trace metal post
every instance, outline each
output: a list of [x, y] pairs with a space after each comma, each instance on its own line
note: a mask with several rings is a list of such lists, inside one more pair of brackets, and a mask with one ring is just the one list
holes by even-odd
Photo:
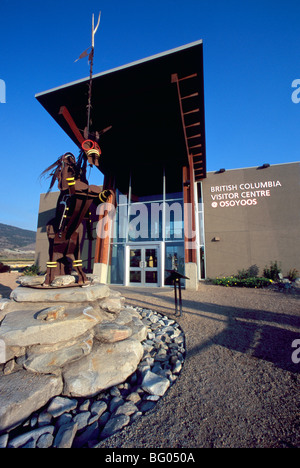
[[177, 315], [178, 309], [177, 294], [177, 285], [176, 283], [177, 281], [175, 277], [174, 281], [174, 285], [175, 301], [175, 315]]
[[181, 281], [182, 280], [178, 279], [179, 295], [179, 302], [180, 312], [180, 316], [182, 316], [182, 303], [181, 288]]
[[[175, 306], [175, 317], [178, 313], [178, 305], [179, 305], [179, 315], [177, 316], [182, 316], [182, 305], [181, 284], [181, 279], [189, 279], [189, 278], [179, 273], [175, 270], [167, 270], [166, 271], [172, 273], [169, 277], [169, 279], [173, 281], [174, 286]], [[178, 304], [177, 291], [177, 286], [178, 284], [179, 294], [179, 304]]]

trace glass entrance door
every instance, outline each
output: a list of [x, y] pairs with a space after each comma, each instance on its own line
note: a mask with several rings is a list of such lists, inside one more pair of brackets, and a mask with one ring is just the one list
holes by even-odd
[[129, 246], [129, 284], [133, 286], [151, 286], [155, 287], [159, 285], [158, 274], [158, 246]]

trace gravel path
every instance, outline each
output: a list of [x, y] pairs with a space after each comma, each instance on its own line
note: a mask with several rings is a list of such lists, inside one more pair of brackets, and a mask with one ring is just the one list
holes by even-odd
[[[300, 337], [300, 294], [286, 294], [268, 290], [228, 288], [201, 284], [198, 292], [183, 291], [183, 316], [177, 320], [185, 332], [186, 340], [186, 361], [178, 380], [150, 413], [118, 434], [99, 444], [99, 448], [175, 448], [220, 447], [227, 448], [250, 447], [265, 447], [276, 448], [300, 447], [299, 422], [299, 375], [300, 365], [293, 364], [291, 357], [293, 340]], [[125, 296], [128, 304], [150, 308], [174, 318], [174, 306], [173, 289], [134, 290], [130, 288], [116, 288]]]
[[[300, 447], [299, 420], [299, 375], [300, 365], [292, 362], [292, 341], [300, 338], [300, 293], [282, 293], [271, 290], [229, 288], [202, 284], [197, 292], [183, 291], [183, 317], [176, 319], [185, 332], [186, 342], [186, 360], [178, 380], [150, 412], [130, 426], [99, 444], [98, 448], [187, 448], [216, 447], [231, 448], [245, 447], [285, 448]], [[113, 287], [126, 297], [128, 305], [140, 306], [152, 309], [174, 318], [174, 294], [172, 289], [136, 289], [121, 287]], [[0, 274], [0, 293], [5, 297], [16, 285], [12, 274]]]

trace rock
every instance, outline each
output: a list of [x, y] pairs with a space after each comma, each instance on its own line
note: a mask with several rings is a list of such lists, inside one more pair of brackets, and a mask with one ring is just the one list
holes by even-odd
[[94, 337], [98, 340], [104, 343], [112, 343], [124, 340], [128, 338], [132, 335], [132, 329], [123, 325], [118, 325], [120, 324], [112, 322], [110, 323], [106, 323], [100, 324], [95, 326], [94, 331], [95, 332]]
[[63, 413], [57, 420], [55, 426], [56, 424], [56, 428], [58, 428], [65, 424], [69, 423], [73, 420], [72, 415], [73, 414], [67, 413]]
[[90, 402], [90, 400], [88, 399], [86, 400], [80, 405], [79, 410], [80, 411], [82, 412], [87, 411], [89, 410]]
[[27, 275], [19, 277], [18, 281], [21, 285], [22, 286], [26, 287], [27, 286], [36, 286], [44, 284], [46, 277], [46, 275], [32, 276], [25, 276]]
[[46, 449], [44, 448], [49, 448], [52, 446], [54, 438], [52, 434], [48, 433], [47, 433], [40, 436], [36, 444], [36, 448], [41, 448]]
[[55, 287], [68, 286], [72, 284], [75, 284], [75, 277], [71, 275], [61, 275], [63, 276], [58, 276], [51, 282], [51, 286]]
[[142, 318], [140, 313], [134, 308], [133, 307], [127, 306], [125, 310], [126, 310], [130, 313], [132, 317], [135, 317], [141, 320], [141, 318]]
[[92, 415], [97, 415], [99, 419], [100, 418], [102, 414], [106, 411], [107, 407], [107, 404], [103, 401], [95, 401], [92, 405], [90, 410]]
[[5, 364], [3, 371], [4, 376], [5, 375], [8, 375], [12, 373], [15, 367], [15, 362], [13, 359], [9, 361]]
[[77, 400], [73, 399], [66, 398], [59, 396], [58, 396], [52, 400], [47, 409], [47, 412], [51, 414], [52, 416], [56, 418], [60, 416], [64, 413], [65, 413], [69, 412], [77, 407]]
[[109, 389], [109, 391], [110, 395], [114, 397], [117, 396], [117, 397], [121, 397], [121, 393], [119, 388], [117, 387], [119, 386], [114, 386]]
[[129, 326], [132, 330], [132, 339], [135, 339], [139, 341], [143, 341], [146, 340], [148, 332], [148, 327], [143, 324], [143, 322], [135, 317], [133, 317], [131, 324], [126, 325]]
[[[31, 403], [30, 415], [25, 416], [25, 422], [17, 430], [19, 434], [27, 430], [33, 434], [25, 436], [23, 440], [15, 443], [23, 448], [76, 447], [94, 447], [99, 440], [109, 436], [154, 407], [156, 403], [178, 376], [184, 361], [184, 335], [176, 323], [163, 316], [147, 309], [125, 307], [113, 317], [108, 313], [83, 303], [80, 307], [93, 322], [93, 326], [84, 333], [64, 341], [46, 344], [36, 344], [25, 347], [6, 347], [6, 354], [10, 355], [7, 366], [14, 362], [13, 355], [18, 354], [15, 365], [34, 365], [35, 371], [43, 371], [37, 364], [43, 362], [44, 370], [61, 372], [59, 367], [64, 361], [62, 356], [89, 340], [89, 354], [71, 363], [66, 362], [63, 368], [63, 376], [57, 377], [49, 375], [34, 374], [28, 371], [13, 369], [14, 374], [0, 377], [0, 429], [6, 415], [6, 408], [13, 404], [15, 386], [21, 385], [23, 393], [17, 389], [15, 414], [19, 417], [19, 402], [22, 401], [21, 409]], [[147, 338], [141, 344], [131, 337], [114, 343], [102, 343], [97, 340], [93, 343], [94, 329], [104, 324], [115, 324], [114, 330], [124, 326], [132, 330], [135, 325], [140, 325], [150, 330]], [[28, 379], [28, 387], [32, 386], [34, 393], [37, 379], [41, 382], [42, 401], [37, 402], [34, 395], [32, 405], [19, 378], [14, 381], [16, 373]], [[38, 320], [37, 316], [43, 307], [29, 304], [21, 306], [23, 312], [30, 310], [35, 321], [51, 329], [55, 321]], [[64, 396], [63, 378], [70, 368], [71, 371], [65, 384], [76, 390], [81, 387], [83, 400], [78, 400]], [[13, 442], [15, 431], [0, 436], [0, 447], [6, 448], [9, 443]], [[60, 383], [56, 394], [52, 395], [48, 384], [53, 378]], [[55, 427], [53, 432], [32, 432], [47, 426]], [[21, 309], [17, 302], [11, 301], [15, 306], [9, 309], [9, 314]], [[132, 359], [134, 353], [135, 366], [130, 370], [127, 365]], [[66, 315], [78, 305], [71, 307], [66, 304]], [[9, 424], [9, 430], [20, 424]], [[59, 322], [66, 324], [68, 317], [66, 317]], [[101, 374], [105, 382], [106, 392], [101, 379]], [[119, 294], [111, 296], [120, 298]], [[100, 434], [102, 427], [106, 430]], [[46, 395], [44, 389], [51, 394]], [[2, 406], [2, 400], [7, 404]], [[108, 370], [111, 364], [112, 371]], [[2, 373], [5, 367], [1, 366]], [[108, 374], [103, 376], [102, 371]]]
[[160, 398], [160, 396], [158, 395], [146, 395], [144, 398], [145, 401], [150, 401], [157, 402]]
[[94, 442], [94, 443], [98, 440], [99, 434], [98, 424], [99, 423], [95, 422], [94, 423], [87, 427], [85, 431], [81, 434], [75, 438], [72, 448], [80, 448], [82, 447], [89, 442]]
[[39, 320], [51, 321], [54, 320], [61, 320], [65, 318], [66, 317], [65, 310], [65, 306], [61, 305], [57, 305], [52, 307], [44, 309], [37, 314], [36, 319]]
[[87, 286], [56, 289], [51, 287], [40, 289], [36, 289], [20, 286], [13, 290], [10, 296], [10, 298], [18, 302], [41, 302], [45, 303], [50, 302], [58, 302], [77, 303], [94, 301], [108, 297], [110, 293], [110, 290], [108, 286], [104, 284], [93, 284]]
[[88, 281], [89, 281], [93, 284], [101, 284], [101, 277], [99, 275], [87, 273], [86, 276]]
[[76, 423], [72, 421], [72, 422], [62, 425], [59, 429], [56, 435], [53, 445], [54, 448], [71, 448], [73, 443], [73, 441], [77, 431], [77, 425]]
[[73, 420], [78, 426], [77, 430], [80, 430], [87, 426], [91, 415], [92, 414], [88, 411], [83, 411], [85, 412], [81, 412], [76, 415]]
[[35, 447], [36, 445], [37, 440], [43, 435], [48, 434], [52, 435], [54, 431], [54, 426], [50, 425], [49, 426], [45, 426], [28, 432], [17, 437], [8, 442], [8, 448], [16, 448], [23, 447], [30, 441], [34, 443], [32, 444], [31, 442], [31, 446]]
[[67, 396], [74, 396], [78, 397], [85, 396], [92, 396], [107, 388], [125, 381], [136, 369], [143, 355], [143, 348], [140, 342], [128, 339], [130, 340], [121, 341], [111, 344], [106, 344], [95, 343], [92, 354], [86, 356], [78, 361], [71, 363], [63, 373], [64, 385], [63, 394]]
[[169, 380], [154, 373], [150, 371], [147, 371], [145, 375], [143, 380], [142, 385], [143, 390], [150, 394], [155, 395], [163, 396], [170, 385], [170, 381]]
[[7, 298], [0, 298], [0, 311], [4, 310], [7, 305], [10, 304], [11, 300]]
[[60, 373], [62, 367], [90, 353], [92, 349], [93, 341], [93, 333], [88, 333], [73, 343], [63, 342], [63, 346], [56, 346], [58, 349], [51, 351], [51, 345], [40, 347], [42, 346], [36, 346], [30, 347], [27, 353], [23, 364], [24, 368], [32, 372], [47, 374], [51, 373], [54, 374]]
[[71, 340], [83, 334], [92, 328], [102, 320], [101, 313], [97, 310], [90, 307], [83, 309], [83, 306], [74, 306], [69, 308], [66, 307], [66, 318], [63, 320], [46, 321], [42, 320], [37, 320], [34, 311], [30, 310], [11, 312], [7, 315], [1, 323], [0, 330], [0, 338], [5, 342], [7, 346], [30, 346], [38, 344], [55, 344], [64, 341]]
[[99, 303], [100, 307], [104, 310], [110, 313], [120, 314], [119, 313], [123, 306], [123, 302], [120, 297], [114, 297], [110, 296], [112, 297], [104, 297], [106, 298], [100, 300]]
[[174, 374], [178, 374], [181, 371], [182, 367], [182, 363], [178, 358], [174, 366], [173, 371]]
[[129, 424], [130, 420], [130, 416], [126, 415], [120, 415], [110, 419], [105, 426], [102, 432], [101, 433], [101, 438], [106, 438], [119, 431], [125, 426]]
[[113, 397], [110, 403], [109, 409], [110, 413], [114, 413], [118, 407], [122, 405], [124, 402], [124, 401], [121, 396], [116, 396], [114, 397]]
[[121, 325], [127, 325], [131, 323], [132, 322], [132, 318], [133, 316], [130, 309], [129, 308], [127, 309], [121, 309], [121, 310], [118, 316], [115, 321], [115, 323], [117, 323]]
[[151, 324], [152, 323], [157, 323], [159, 319], [157, 315], [152, 314], [150, 317]]
[[49, 413], [47, 412], [43, 412], [39, 414], [38, 419], [37, 417], [39, 427], [50, 424], [52, 419], [52, 415]]
[[155, 407], [156, 403], [157, 402], [149, 401], [145, 401], [147, 400], [143, 401], [142, 402], [139, 407], [141, 412], [144, 413], [148, 411], [149, 411]]
[[5, 435], [0, 436], [0, 449], [2, 448], [6, 448], [7, 446], [8, 441], [9, 437], [9, 435], [7, 434], [3, 434]]
[[138, 411], [138, 409], [136, 405], [131, 401], [128, 401], [123, 404], [119, 406], [116, 410], [114, 414], [114, 416], [118, 416], [119, 415], [124, 414], [129, 416]]
[[135, 404], [140, 402], [141, 400], [141, 398], [138, 392], [133, 392], [127, 396], [126, 399], [127, 400], [133, 402]]
[[0, 431], [11, 429], [19, 424], [40, 408], [44, 406], [51, 398], [61, 393], [63, 386], [61, 378], [50, 375], [41, 375], [29, 373], [24, 370], [21, 370], [7, 376], [2, 376], [0, 380]]

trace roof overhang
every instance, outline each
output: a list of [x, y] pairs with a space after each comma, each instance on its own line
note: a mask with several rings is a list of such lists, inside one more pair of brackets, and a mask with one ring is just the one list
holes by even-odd
[[[201, 40], [196, 42], [107, 71], [93, 75], [92, 94], [92, 119], [91, 132], [100, 131], [111, 126], [111, 129], [102, 135], [99, 142], [102, 150], [100, 170], [105, 174], [123, 170], [132, 166], [145, 168], [163, 164], [168, 165], [180, 164], [189, 165], [189, 157], [186, 143], [190, 140], [197, 149], [198, 158], [195, 169], [201, 167], [201, 175], [198, 180], [206, 176], [203, 65], [203, 45]], [[82, 135], [87, 123], [87, 105], [89, 77], [37, 94], [36, 98], [53, 118], [77, 145], [78, 140], [60, 111], [62, 105], [67, 108]], [[174, 75], [178, 78], [181, 90], [181, 96], [178, 95], [178, 87], [174, 81]], [[198, 127], [195, 137], [191, 133], [196, 123]], [[194, 154], [192, 148], [189, 153]]]

